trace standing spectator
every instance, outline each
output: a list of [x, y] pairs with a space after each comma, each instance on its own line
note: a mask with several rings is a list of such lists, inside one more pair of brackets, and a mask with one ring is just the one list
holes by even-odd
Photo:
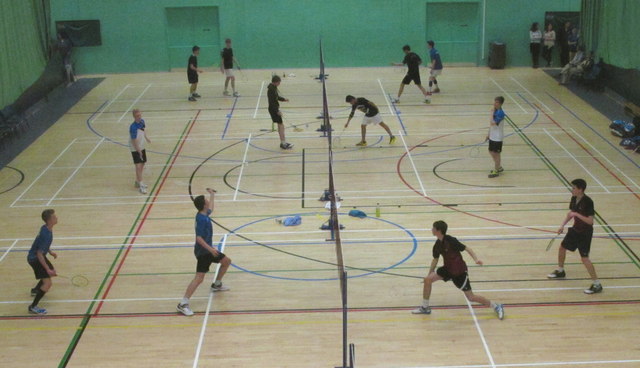
[[192, 54], [188, 60], [188, 67], [187, 71], [188, 81], [190, 85], [190, 92], [188, 100], [194, 102], [197, 100], [195, 99], [201, 97], [196, 91], [199, 78], [198, 79], [198, 74], [203, 72], [198, 66], [197, 58], [199, 54], [200, 47], [194, 45], [192, 49]]
[[571, 32], [572, 26], [570, 21], [565, 22], [563, 27], [559, 30], [557, 42], [560, 47], [560, 66], [562, 67], [566, 65], [571, 60], [569, 57], [569, 51], [568, 38]]
[[551, 67], [552, 57], [552, 51], [555, 45], [556, 38], [556, 34], [551, 23], [547, 23], [547, 28], [544, 34], [543, 54], [543, 58], [547, 61], [546, 67]]
[[569, 55], [570, 60], [573, 60], [575, 56], [578, 51], [579, 36], [578, 29], [577, 27], [574, 27], [568, 37]]
[[58, 49], [62, 58], [63, 63], [65, 70], [67, 84], [67, 87], [77, 80], [73, 71], [73, 67], [71, 58], [73, 45], [66, 32], [62, 31], [57, 34], [58, 42]]
[[231, 39], [225, 39], [225, 48], [223, 48], [221, 52], [221, 56], [222, 60], [220, 68], [222, 73], [225, 74], [225, 81], [223, 95], [229, 96], [228, 86], [230, 82], [234, 97], [239, 97], [239, 95], [235, 88], [235, 77], [233, 71], [233, 67], [235, 60], [233, 55], [233, 51], [231, 45]]
[[531, 26], [530, 31], [530, 50], [532, 57], [532, 64], [533, 68], [538, 68], [539, 64], [540, 47], [542, 38], [542, 34], [539, 29], [538, 22], [534, 22]]

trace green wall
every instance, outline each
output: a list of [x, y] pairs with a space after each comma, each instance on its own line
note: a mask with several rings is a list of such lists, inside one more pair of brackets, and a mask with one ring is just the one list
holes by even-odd
[[[220, 45], [223, 39], [229, 37], [234, 40], [234, 50], [237, 58], [244, 68], [273, 68], [316, 67], [318, 63], [318, 37], [323, 36], [327, 67], [365, 66], [382, 66], [402, 59], [401, 46], [407, 43], [426, 60], [426, 36], [427, 2], [446, 2], [430, 0], [201, 0], [103, 0], [99, 1], [77, 0], [51, 0], [53, 24], [57, 20], [100, 19], [103, 45], [95, 47], [87, 47], [75, 49], [76, 67], [80, 73], [163, 71], [171, 69], [167, 41], [166, 7], [218, 6]], [[579, 11], [581, 0], [490, 0], [462, 1], [453, 0], [449, 2], [478, 3], [478, 17], [481, 27], [483, 6], [486, 10], [484, 53], [485, 60], [478, 60], [478, 65], [485, 65], [489, 41], [501, 40], [507, 43], [508, 66], [529, 65], [528, 28], [533, 21], [543, 22], [545, 11]], [[202, 58], [217, 65], [220, 58], [200, 54]], [[446, 65], [448, 55], [441, 55]]]

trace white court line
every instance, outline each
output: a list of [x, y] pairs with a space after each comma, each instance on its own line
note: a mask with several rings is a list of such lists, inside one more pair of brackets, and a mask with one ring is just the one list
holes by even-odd
[[382, 93], [389, 108], [390, 113], [395, 116], [396, 116], [396, 114], [392, 108], [391, 104], [388, 98], [386, 91], [385, 91], [380, 79], [378, 78], [377, 80], [380, 87], [382, 91]]
[[260, 89], [259, 95], [258, 97], [256, 106], [255, 111], [253, 115], [253, 119], [256, 119], [260, 103], [263, 90], [264, 89], [265, 81], [262, 81], [262, 83]]
[[527, 112], [518, 102], [517, 100], [512, 97], [509, 93], [492, 78], [489, 78], [502, 92], [514, 102], [515, 102], [518, 107], [526, 114]]
[[49, 200], [46, 204], [45, 206], [49, 206], [51, 203], [55, 198], [63, 189], [68, 183], [82, 167], [84, 164], [97, 149], [104, 141], [106, 137], [102, 137], [100, 140], [88, 155], [86, 155], [82, 162], [79, 165], [74, 171], [65, 181], [59, 189], [54, 194]]
[[19, 240], [17, 239], [16, 238], [10, 247], [8, 247], [8, 248], [4, 254], [0, 258], [0, 262], [7, 256], [13, 247], [17, 244]]
[[[205, 332], [212, 303], [213, 299], [214, 291], [210, 290], [209, 294], [208, 303], [206, 309], [199, 339], [197, 346], [193, 364], [193, 368], [197, 368], [200, 355], [201, 348], [204, 341]], [[220, 252], [223, 252], [226, 242], [227, 234], [225, 234], [223, 238], [221, 243]], [[219, 262], [214, 273], [213, 280], [215, 281], [219, 272], [220, 266]]]
[[585, 172], [589, 174], [598, 184], [600, 186], [608, 193], [611, 193], [607, 187], [603, 185], [601, 181], [597, 179], [595, 175], [589, 170], [572, 154], [561, 144], [556, 139], [552, 134], [545, 130], [545, 133], [562, 149], [581, 167], [582, 167]]
[[489, 365], [473, 365], [435, 366], [409, 367], [412, 368], [485, 368], [494, 367], [507, 368], [511, 367], [515, 368], [520, 367], [541, 367], [546, 366], [573, 365], [577, 366], [584, 365], [618, 364], [636, 363], [640, 362], [640, 360], [609, 360], [597, 361], [574, 361], [552, 362], [526, 363], [515, 363], [497, 364], [493, 366]]
[[131, 86], [131, 84], [127, 84], [114, 98], [109, 101], [109, 103], [90, 121], [94, 122], [97, 120], [99, 116], [101, 116], [103, 112], [107, 110], [110, 105], [117, 100], [117, 99], [127, 88]]
[[127, 113], [128, 114], [132, 107], [137, 103], [147, 90], [151, 87], [152, 83], [149, 83], [145, 89], [142, 92], [131, 104], [123, 113], [118, 120], [118, 122], [122, 122], [121, 121]]
[[233, 197], [233, 201], [236, 201], [240, 185], [240, 183], [245, 165], [247, 156], [248, 150], [250, 146], [251, 137], [251, 133], [250, 133], [247, 139], [247, 141], [243, 158], [240, 171], [236, 185], [235, 192]]
[[534, 98], [549, 112], [553, 112], [549, 107], [540, 100], [537, 96], [532, 93], [523, 85], [517, 80], [513, 77], [510, 77], [513, 81], [521, 87], [530, 95]]
[[76, 138], [71, 141], [59, 155], [41, 172], [27, 188], [14, 200], [10, 206], [10, 207], [14, 207], [15, 203], [19, 201], [22, 197], [39, 179], [64, 153], [76, 142], [77, 138]]
[[640, 186], [634, 181], [626, 175], [626, 173], [619, 168], [612, 162], [603, 154], [589, 142], [573, 128], [570, 128], [573, 132], [575, 134], [579, 137], [594, 150], [611, 165], [626, 178], [633, 183], [636, 188], [640, 189]]
[[415, 165], [403, 135], [402, 131], [398, 131], [399, 135], [401, 138], [406, 152], [408, 157], [409, 157], [410, 161], [418, 180], [424, 196], [427, 196], [426, 191], [424, 187], [418, 171]]
[[490, 361], [491, 367], [496, 368], [495, 362], [492, 355], [487, 343], [483, 332], [480, 326], [478, 321], [474, 310], [471, 304], [465, 295], [463, 295], [464, 298], [473, 319], [476, 328], [480, 337], [486, 354]]

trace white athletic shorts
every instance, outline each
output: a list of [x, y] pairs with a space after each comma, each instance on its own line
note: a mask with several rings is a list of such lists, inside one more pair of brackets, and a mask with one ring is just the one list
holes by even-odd
[[435, 76], [441, 75], [442, 71], [442, 69], [431, 69], [430, 72], [430, 76], [436, 77]]
[[371, 117], [364, 116], [362, 121], [361, 125], [376, 125], [382, 122], [383, 122], [381, 115], [379, 113]]
[[225, 72], [225, 76], [228, 77], [233, 77], [234, 75], [233, 69], [224, 69]]

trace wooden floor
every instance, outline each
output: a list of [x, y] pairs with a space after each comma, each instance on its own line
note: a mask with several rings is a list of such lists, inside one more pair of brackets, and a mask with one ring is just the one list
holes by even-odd
[[[201, 75], [200, 101], [187, 102], [184, 72], [110, 75], [0, 174], [0, 360], [5, 367], [334, 367], [342, 363], [342, 313], [334, 246], [318, 228], [328, 215], [318, 199], [328, 184], [327, 141], [320, 137], [321, 85], [313, 79], [318, 70], [286, 70], [279, 90], [292, 101], [282, 104], [288, 139], [296, 148], [281, 152], [266, 109], [266, 89], [271, 71], [247, 71], [238, 77], [239, 98], [222, 96], [222, 75], [212, 70]], [[399, 138], [393, 146], [379, 126], [368, 129], [369, 148], [358, 149], [360, 116], [356, 117], [334, 151], [336, 188], [342, 200], [341, 216], [344, 257], [348, 268], [349, 341], [356, 345], [356, 367], [640, 367], [640, 346], [637, 340], [640, 323], [640, 155], [622, 149], [608, 131], [608, 120], [541, 70], [518, 68], [496, 71], [483, 68], [448, 68], [439, 79], [442, 91], [426, 106], [415, 86], [408, 86], [400, 104], [392, 104], [404, 71], [391, 68], [328, 69], [327, 91], [332, 120], [339, 133], [349, 112], [344, 95], [364, 96], [378, 104], [384, 119]], [[501, 322], [487, 307], [469, 309], [462, 293], [449, 283], [434, 284], [432, 315], [413, 315], [409, 312], [421, 302], [422, 279], [431, 260], [431, 223], [441, 219], [449, 223], [449, 233], [473, 248], [486, 266], [469, 265], [474, 292], [506, 305], [506, 318]], [[232, 291], [212, 295], [204, 284], [191, 299], [196, 315], [188, 319], [174, 310], [195, 270], [193, 220], [195, 212], [188, 195], [202, 194], [207, 186], [217, 188], [214, 233], [234, 264], [224, 280]], [[584, 177], [597, 212], [591, 255], [605, 292], [589, 296], [582, 292], [591, 282], [576, 253], [568, 255], [567, 280], [548, 280], [545, 275], [555, 268], [558, 243], [547, 253], [545, 247], [564, 218], [570, 196], [566, 181]], [[61, 275], [84, 274], [91, 280], [87, 287], [75, 287], [60, 277], [40, 304], [50, 311], [43, 319], [26, 314], [34, 279], [25, 256], [41, 224], [40, 211], [54, 207], [60, 220], [54, 231], [55, 267]], [[486, 177], [493, 164], [482, 145], [494, 96], [504, 95], [508, 121], [503, 158], [504, 174], [492, 180]], [[126, 143], [132, 108], [140, 108], [147, 125], [149, 160], [145, 174], [149, 195], [139, 194], [134, 187], [134, 170]], [[304, 219], [299, 227], [282, 227], [273, 220], [298, 213]], [[360, 220], [345, 215], [354, 206], [372, 216]]]

